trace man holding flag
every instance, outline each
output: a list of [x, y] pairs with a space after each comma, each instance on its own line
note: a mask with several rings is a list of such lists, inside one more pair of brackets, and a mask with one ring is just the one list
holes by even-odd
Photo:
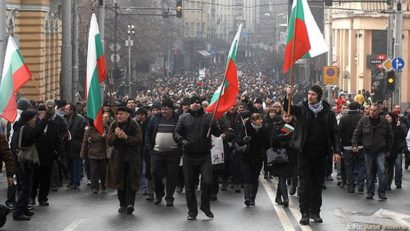
[[322, 203], [322, 182], [324, 181], [327, 156], [334, 152], [337, 161], [340, 161], [341, 148], [336, 119], [335, 115], [330, 109], [330, 105], [322, 99], [323, 93], [322, 89], [316, 85], [311, 87], [308, 92], [307, 101], [303, 102], [300, 106], [292, 106], [291, 102], [293, 83], [293, 67], [295, 62], [302, 58], [314, 57], [328, 51], [328, 47], [315, 21], [308, 5], [307, 0], [293, 0], [292, 9], [289, 21], [287, 44], [285, 50], [283, 69], [283, 74], [290, 70], [290, 87], [287, 88], [287, 96], [284, 100], [284, 108], [288, 113], [296, 116], [297, 122], [293, 137], [290, 144], [290, 148], [298, 151], [297, 162], [300, 183], [299, 192], [299, 205], [302, 216], [299, 224], [308, 225], [310, 217], [317, 223], [324, 222], [320, 216], [320, 210]]

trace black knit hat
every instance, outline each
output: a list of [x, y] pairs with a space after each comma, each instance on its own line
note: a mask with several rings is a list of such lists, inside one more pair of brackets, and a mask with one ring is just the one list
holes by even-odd
[[18, 109], [23, 111], [27, 110], [31, 108], [31, 105], [29, 101], [24, 98], [20, 98], [17, 102], [17, 107]]
[[315, 85], [313, 86], [308, 90], [311, 91], [315, 92], [318, 96], [318, 100], [320, 101], [323, 95], [323, 92], [320, 86]]
[[21, 117], [20, 118], [21, 122], [26, 123], [36, 116], [37, 112], [33, 110], [29, 109], [30, 110], [26, 110], [21, 113]]
[[260, 98], [256, 98], [254, 102], [256, 104], [262, 104], [263, 102], [264, 101]]
[[191, 96], [190, 100], [190, 104], [197, 103], [201, 104], [202, 102], [202, 101], [199, 96], [195, 95]]
[[158, 108], [156, 109], [161, 109], [161, 103], [159, 102], [154, 102], [151, 107], [151, 109]]

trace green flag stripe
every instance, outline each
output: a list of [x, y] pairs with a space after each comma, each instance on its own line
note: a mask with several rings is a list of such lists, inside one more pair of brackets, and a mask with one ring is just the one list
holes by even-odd
[[[236, 41], [238, 40], [234, 41], [234, 44], [232, 53], [230, 58], [235, 62], [236, 65], [236, 57], [237, 45], [238, 41]], [[229, 61], [229, 59], [227, 64], [228, 66]]]
[[11, 63], [12, 74], [13, 74], [23, 65], [24, 65], [23, 59], [19, 51], [17, 49], [14, 53], [13, 51]]
[[[211, 99], [210, 104], [212, 104], [219, 98], [221, 91], [220, 93], [220, 88], [218, 88], [213, 95]], [[229, 86], [229, 82], [227, 81], [225, 81], [224, 90]], [[223, 91], [222, 94], [223, 96]]]
[[8, 71], [6, 74], [3, 78], [4, 78], [1, 84], [0, 89], [0, 114], [3, 112], [9, 101], [11, 96], [13, 93], [13, 85], [11, 68], [10, 67]]
[[296, 18], [300, 19], [300, 20], [304, 21], [304, 14], [302, 2], [301, 0], [297, 0], [297, 2], [296, 6], [292, 9], [291, 13], [291, 17], [289, 19], [289, 25], [288, 29], [287, 42], [289, 42], [294, 36], [295, 31], [294, 30], [295, 26], [295, 22]]
[[99, 110], [102, 104], [102, 102], [100, 90], [100, 86], [98, 80], [98, 72], [97, 68], [95, 68], [93, 74], [92, 79], [91, 79], [88, 93], [87, 112], [88, 117], [94, 119], [96, 118]]

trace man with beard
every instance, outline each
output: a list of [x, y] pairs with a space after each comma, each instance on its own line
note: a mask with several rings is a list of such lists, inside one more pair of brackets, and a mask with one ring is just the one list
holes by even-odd
[[[335, 115], [327, 102], [322, 100], [323, 92], [319, 86], [315, 85], [309, 89], [307, 99], [301, 106], [292, 106], [289, 113], [296, 116], [297, 120], [295, 131], [289, 147], [299, 151], [297, 156], [298, 162], [298, 169], [300, 185], [299, 190], [299, 205], [302, 216], [299, 224], [308, 225], [310, 217], [317, 223], [324, 222], [320, 216], [320, 210], [322, 203], [322, 182], [324, 181], [327, 156], [333, 151], [336, 157], [337, 161], [340, 161], [340, 156], [341, 150], [337, 124]], [[283, 108], [288, 111], [288, 100], [285, 96]], [[287, 95], [292, 94], [292, 87], [287, 87]]]

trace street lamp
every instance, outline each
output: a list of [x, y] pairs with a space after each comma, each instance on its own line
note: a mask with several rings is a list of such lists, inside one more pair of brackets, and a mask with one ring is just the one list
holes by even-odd
[[132, 97], [131, 82], [131, 46], [133, 46], [133, 40], [131, 40], [131, 36], [135, 34], [135, 29], [134, 25], [128, 25], [128, 30], [127, 35], [128, 33], [128, 39], [126, 42], [126, 46], [128, 46], [128, 97], [130, 98]]

